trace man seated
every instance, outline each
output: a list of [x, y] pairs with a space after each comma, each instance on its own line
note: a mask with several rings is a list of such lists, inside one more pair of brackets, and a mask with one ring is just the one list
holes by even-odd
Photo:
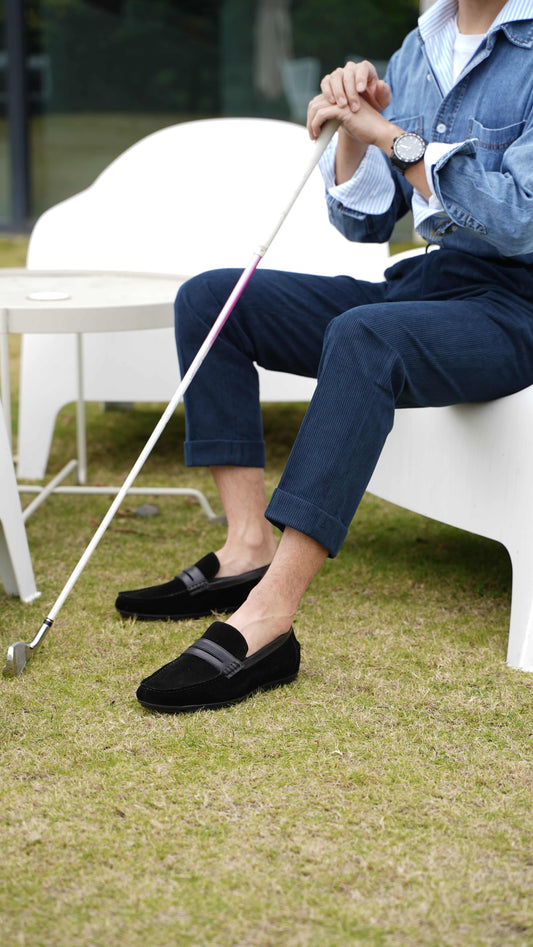
[[[341, 124], [321, 163], [331, 221], [350, 241], [386, 242], [398, 218], [411, 206], [418, 233], [439, 249], [390, 266], [381, 283], [262, 270], [254, 275], [186, 396], [186, 463], [211, 467], [229, 525], [225, 544], [165, 584], [119, 594], [116, 605], [122, 615], [145, 619], [179, 620], [232, 611], [229, 622], [215, 621], [188, 650], [142, 682], [136, 695], [144, 706], [172, 712], [232, 704], [256, 691], [293, 681], [299, 670], [299, 646], [291, 626], [301, 597], [327, 556], [337, 556], [394, 421], [396, 407], [437, 406], [499, 398], [533, 384], [533, 3], [522, 0], [437, 0], [391, 60], [384, 82], [370, 62], [348, 63], [325, 77], [308, 110], [308, 131], [314, 140], [330, 118]], [[265, 509], [264, 448], [255, 361], [266, 368], [317, 377], [317, 386], [279, 484]], [[184, 374], [240, 275], [234, 270], [216, 270], [195, 277], [181, 288], [176, 303], [176, 335], [181, 369]], [[272, 527], [283, 530], [278, 546]]]

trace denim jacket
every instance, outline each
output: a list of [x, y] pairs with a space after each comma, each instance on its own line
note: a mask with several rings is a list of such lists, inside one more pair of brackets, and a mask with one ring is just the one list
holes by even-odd
[[[431, 142], [459, 143], [433, 166], [433, 185], [444, 212], [424, 222], [418, 230], [428, 242], [487, 258], [512, 258], [517, 262], [533, 265], [533, 18], [502, 24], [487, 36], [459, 80], [447, 94], [443, 93], [431, 64], [419, 29], [412, 31], [390, 61], [387, 76], [393, 99], [383, 115], [406, 131], [415, 131]], [[397, 219], [409, 209], [412, 187], [400, 172], [393, 168], [395, 195], [389, 210], [382, 214], [364, 214], [343, 206], [332, 195], [327, 195], [329, 219], [348, 239], [363, 242], [383, 242], [388, 240]]]

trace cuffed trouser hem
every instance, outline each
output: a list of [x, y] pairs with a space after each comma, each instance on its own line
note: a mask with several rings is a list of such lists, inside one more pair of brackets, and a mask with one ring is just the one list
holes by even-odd
[[339, 520], [313, 504], [276, 487], [264, 515], [272, 524], [281, 529], [288, 526], [309, 536], [327, 549], [330, 557], [335, 557], [339, 552], [347, 533], [347, 527]]
[[184, 446], [185, 462], [187, 466], [224, 466], [265, 467], [265, 446], [263, 441], [256, 442], [224, 440], [204, 440], [202, 441], [186, 441]]

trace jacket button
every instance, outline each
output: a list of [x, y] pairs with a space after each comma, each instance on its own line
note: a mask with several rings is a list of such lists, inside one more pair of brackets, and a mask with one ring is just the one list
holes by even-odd
[[441, 134], [442, 134], [446, 131], [447, 127], [445, 123], [441, 122], [436, 126], [436, 131]]

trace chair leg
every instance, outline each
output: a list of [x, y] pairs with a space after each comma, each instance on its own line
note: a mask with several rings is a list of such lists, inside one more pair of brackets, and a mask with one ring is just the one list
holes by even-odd
[[[59, 336], [23, 335], [21, 358], [19, 403], [18, 451], [18, 477], [24, 479], [42, 479], [45, 475], [58, 411], [66, 404], [76, 399], [76, 353], [74, 336]], [[52, 377], [53, 385], [47, 382]]]
[[6, 593], [19, 596], [23, 602], [31, 602], [41, 594], [36, 588], [31, 559], [24, 527], [21, 519], [19, 524], [11, 522], [6, 531], [4, 523], [0, 523], [0, 577]]
[[511, 614], [507, 658], [507, 663], [512, 667], [526, 671], [533, 672], [533, 542], [528, 547], [509, 550], [512, 562], [512, 591]]
[[24, 601], [30, 602], [40, 594], [36, 588], [31, 559], [13, 465], [2, 414], [0, 420], [0, 481], [2, 488], [0, 495], [0, 578], [7, 593], [17, 595]]

